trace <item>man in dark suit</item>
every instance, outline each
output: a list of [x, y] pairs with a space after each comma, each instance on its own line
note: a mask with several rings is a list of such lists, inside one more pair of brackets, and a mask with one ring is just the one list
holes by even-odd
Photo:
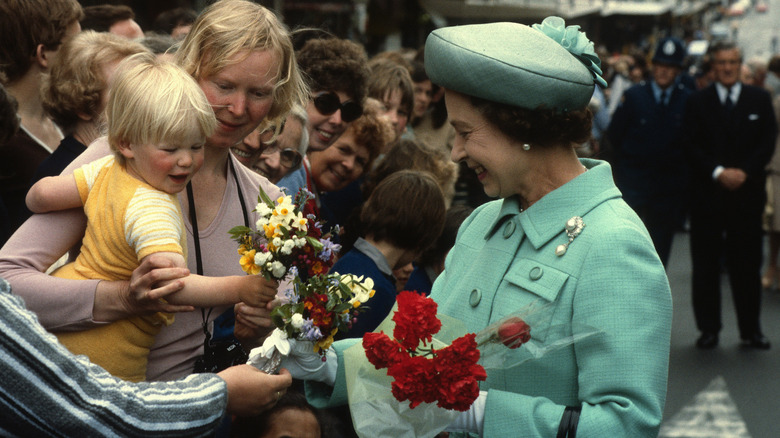
[[691, 171], [692, 193], [690, 217], [693, 270], [693, 304], [696, 321], [701, 334], [695, 346], [704, 350], [717, 347], [721, 321], [720, 267], [724, 253], [736, 310], [740, 336], [745, 347], [769, 350], [771, 344], [763, 335], [760, 324], [762, 245], [762, 214], [766, 200], [765, 168], [774, 150], [777, 127], [769, 94], [762, 89], [739, 82], [742, 59], [741, 50], [730, 41], [714, 44], [711, 50], [716, 82], [691, 95], [685, 108], [684, 123], [688, 158]]
[[681, 143], [683, 111], [691, 91], [680, 82], [680, 74], [686, 54], [683, 42], [676, 38], [665, 38], [660, 40], [653, 56], [651, 72], [652, 79], [633, 86], [623, 94], [622, 101], [613, 115], [607, 134], [614, 149], [612, 164], [616, 183], [626, 201], [637, 213], [647, 228], [663, 265], [667, 265], [674, 233], [682, 226], [688, 201], [688, 167], [684, 157], [684, 149]]

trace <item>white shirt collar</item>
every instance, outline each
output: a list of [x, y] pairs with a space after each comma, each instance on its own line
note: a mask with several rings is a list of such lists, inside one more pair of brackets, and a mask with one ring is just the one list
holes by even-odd
[[730, 88], [725, 87], [725, 86], [718, 82], [715, 83], [720, 103], [725, 104], [727, 93], [735, 105], [738, 100], [741, 92], [742, 82], [737, 82]]

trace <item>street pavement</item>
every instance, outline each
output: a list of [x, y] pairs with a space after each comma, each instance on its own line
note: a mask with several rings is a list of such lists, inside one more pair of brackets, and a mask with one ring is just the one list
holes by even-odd
[[677, 233], [667, 272], [672, 290], [674, 311], [672, 331], [668, 391], [660, 437], [699, 438], [771, 438], [780, 436], [780, 291], [763, 291], [762, 312], [762, 323], [764, 334], [773, 343], [769, 351], [745, 349], [740, 344], [731, 292], [726, 273], [722, 278], [722, 299], [723, 329], [720, 334], [720, 343], [718, 349], [703, 351], [693, 346], [699, 334], [695, 324], [691, 301], [691, 270], [688, 233]]

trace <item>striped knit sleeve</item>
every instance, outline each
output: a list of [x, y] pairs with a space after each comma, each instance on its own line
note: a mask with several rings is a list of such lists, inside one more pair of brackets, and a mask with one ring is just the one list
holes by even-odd
[[134, 437], [199, 437], [212, 436], [221, 421], [227, 405], [226, 383], [215, 374], [195, 374], [175, 382], [156, 382], [132, 383], [115, 378], [96, 365], [90, 363], [85, 356], [73, 356], [49, 333], [44, 330], [33, 313], [26, 310], [21, 299], [9, 293], [8, 282], [0, 281], [0, 358], [0, 436], [37, 437], [96, 437], [111, 436]]
[[82, 204], [85, 204], [88, 195], [102, 169], [111, 165], [114, 163], [115, 159], [114, 155], [109, 155], [86, 164], [74, 170], [74, 175], [82, 202]]
[[180, 210], [174, 197], [163, 192], [147, 188], [139, 188], [128, 205], [125, 215], [124, 230], [126, 240], [131, 247], [135, 249], [139, 261], [150, 254], [158, 252], [175, 252], [184, 255], [184, 250], [181, 245], [181, 237], [183, 233], [183, 225]]

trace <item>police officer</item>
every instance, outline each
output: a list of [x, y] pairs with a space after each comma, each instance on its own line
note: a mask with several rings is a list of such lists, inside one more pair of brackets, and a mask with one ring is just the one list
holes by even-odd
[[648, 230], [661, 260], [667, 266], [674, 233], [684, 222], [687, 197], [687, 166], [681, 141], [681, 131], [683, 112], [686, 101], [691, 92], [679, 79], [686, 53], [684, 44], [680, 39], [668, 37], [659, 41], [652, 59], [651, 80], [641, 82], [625, 92], [621, 103], [612, 117], [607, 134], [614, 149], [613, 168], [616, 182], [626, 201], [640, 216]]

